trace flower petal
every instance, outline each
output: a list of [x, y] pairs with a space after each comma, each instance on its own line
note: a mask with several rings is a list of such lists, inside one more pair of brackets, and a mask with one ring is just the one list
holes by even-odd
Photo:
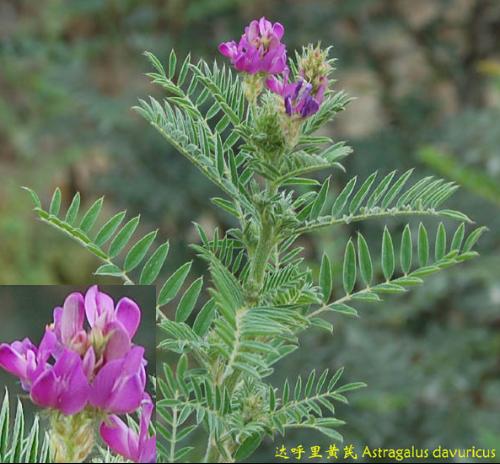
[[143, 364], [144, 358], [144, 353], [145, 351], [143, 347], [139, 346], [134, 346], [127, 355], [124, 362], [124, 375], [133, 375], [137, 373], [141, 370]]
[[77, 413], [84, 409], [88, 401], [90, 389], [86, 376], [84, 372], [82, 362], [80, 358], [78, 358], [78, 362], [74, 364], [72, 370], [65, 381], [65, 387], [62, 391], [58, 399], [58, 408], [63, 414], [68, 415], [76, 414]]
[[31, 388], [30, 395], [33, 402], [39, 406], [49, 408], [57, 408], [58, 390], [58, 381], [53, 370], [52, 369], [44, 372], [36, 379]]
[[154, 436], [141, 443], [139, 449], [140, 453], [139, 458], [136, 462], [145, 463], [156, 463], [156, 436]]
[[125, 328], [128, 332], [130, 339], [133, 338], [139, 326], [141, 318], [141, 312], [139, 306], [132, 300], [128, 298], [124, 297], [118, 303], [116, 309], [116, 318]]
[[134, 412], [140, 406], [144, 393], [144, 384], [137, 374], [133, 376], [129, 377], [123, 382], [120, 382], [119, 388], [115, 389], [112, 393], [110, 400], [106, 408], [107, 411], [117, 414], [124, 414]]
[[95, 352], [93, 348], [94, 347], [90, 347], [85, 354], [83, 360], [83, 368], [84, 372], [88, 379], [91, 379], [95, 367], [96, 359]]
[[237, 44], [233, 41], [229, 42], [227, 42], [221, 43], [218, 47], [219, 52], [223, 55], [227, 57], [232, 58], [235, 54], [237, 51]]
[[129, 334], [120, 322], [115, 321], [115, 322], [108, 325], [107, 329], [109, 337], [108, 341], [106, 345], [104, 356], [106, 361], [110, 361], [116, 359], [122, 358], [129, 352], [131, 345]]
[[137, 457], [133, 451], [138, 450], [138, 437], [124, 422], [115, 415], [110, 415], [101, 425], [99, 430], [101, 438], [109, 447], [114, 452], [121, 455], [127, 459], [135, 461]]
[[48, 359], [53, 353], [56, 348], [57, 342], [56, 335], [53, 329], [49, 328], [46, 328], [45, 333], [40, 343], [38, 350], [38, 363], [45, 363]]
[[108, 362], [101, 368], [92, 383], [90, 395], [89, 399], [91, 404], [102, 409], [105, 409], [112, 391], [115, 382], [122, 371], [123, 363], [123, 359]]
[[4, 343], [0, 345], [0, 366], [8, 372], [20, 378], [26, 379], [27, 375], [27, 362], [25, 357], [21, 355], [9, 345]]
[[284, 33], [284, 27], [281, 23], [277, 22], [275, 24], [274, 22], [273, 29], [274, 35], [279, 39], [281, 39], [283, 37]]
[[94, 285], [87, 290], [85, 297], [85, 312], [89, 323], [92, 328], [94, 326], [99, 322], [105, 323], [112, 319], [114, 304], [112, 298], [108, 295], [98, 290], [98, 286]]
[[84, 304], [84, 299], [82, 294], [76, 292], [69, 295], [64, 302], [61, 320], [61, 339], [64, 344], [69, 345], [74, 335], [83, 328], [84, 314], [85, 309]]

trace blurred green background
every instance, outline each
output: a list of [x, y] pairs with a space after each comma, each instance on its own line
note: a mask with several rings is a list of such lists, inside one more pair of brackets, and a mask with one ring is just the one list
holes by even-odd
[[[351, 406], [338, 408], [338, 415], [348, 421], [343, 430], [347, 443], [385, 447], [411, 446], [426, 447], [500, 447], [500, 76], [500, 2], [496, 0], [357, 0], [342, 1], [136, 0], [47, 0], [43, 1], [1, 0], [0, 9], [0, 283], [89, 283], [97, 263], [84, 250], [33, 219], [30, 202], [20, 185], [31, 185], [47, 203], [55, 186], [60, 185], [67, 200], [79, 189], [88, 203], [105, 193], [110, 213], [126, 207], [130, 214], [141, 213], [146, 227], [160, 227], [162, 237], [171, 239], [170, 270], [192, 256], [187, 244], [196, 239], [192, 220], [207, 227], [228, 227], [228, 218], [211, 207], [206, 198], [216, 191], [130, 109], [139, 97], [158, 93], [143, 75], [149, 70], [141, 51], [148, 49], [165, 61], [172, 46], [181, 57], [190, 51], [194, 57], [215, 58], [218, 42], [238, 37], [249, 20], [264, 15], [285, 25], [289, 52], [311, 41], [332, 45], [338, 64], [336, 88], [348, 91], [356, 99], [327, 130], [336, 139], [347, 139], [355, 151], [346, 164], [349, 174], [367, 175], [377, 169], [381, 173], [416, 166], [416, 177], [435, 174], [458, 182], [463, 186], [449, 206], [463, 211], [491, 230], [480, 242], [481, 258], [431, 278], [424, 287], [380, 305], [362, 308], [360, 321], [336, 316], [334, 337], [314, 331], [303, 338], [304, 348], [284, 363], [282, 373], [305, 373], [314, 368], [346, 366], [346, 380], [365, 381], [370, 387], [352, 395]], [[323, 248], [339, 260], [347, 237], [361, 226], [356, 225], [312, 235], [305, 242], [308, 260], [317, 262]], [[300, 432], [285, 439], [286, 446], [328, 444], [320, 437]], [[374, 248], [379, 243], [383, 223], [372, 222], [361, 227]], [[254, 458], [263, 461], [273, 460], [275, 444], [267, 444]], [[340, 190], [347, 177], [336, 172], [334, 186]], [[195, 261], [195, 272], [203, 272], [202, 263]], [[284, 375], [276, 375], [280, 384]]]

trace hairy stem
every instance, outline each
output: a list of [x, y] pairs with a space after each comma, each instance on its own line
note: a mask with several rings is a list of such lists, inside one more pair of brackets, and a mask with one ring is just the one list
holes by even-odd
[[85, 461], [94, 448], [94, 435], [95, 419], [85, 410], [80, 413], [74, 415], [66, 416], [58, 412], [54, 413], [51, 418], [51, 428], [50, 432], [51, 446], [54, 453], [54, 459], [56, 463], [71, 462], [79, 463]]

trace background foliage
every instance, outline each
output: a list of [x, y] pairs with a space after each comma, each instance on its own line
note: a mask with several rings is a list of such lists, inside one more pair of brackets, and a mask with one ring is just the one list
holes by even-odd
[[[426, 287], [360, 312], [363, 318], [353, 321], [338, 314], [334, 319], [334, 336], [313, 332], [302, 340], [304, 348], [288, 359], [282, 371], [292, 374], [346, 365], [345, 380], [366, 381], [370, 387], [353, 395], [353, 404], [337, 413], [348, 422], [343, 431], [349, 442], [385, 447], [409, 446], [500, 447], [500, 339], [499, 228], [500, 132], [498, 125], [500, 109], [500, 4], [493, 0], [422, 0], [418, 2], [381, 0], [244, 2], [236, 0], [99, 1], [89, 0], [36, 2], [5, 0], [0, 5], [0, 184], [0, 283], [87, 283], [96, 264], [86, 252], [48, 228], [34, 224], [29, 213], [29, 198], [18, 186], [27, 184], [44, 193], [47, 204], [56, 184], [64, 187], [63, 200], [80, 190], [86, 206], [103, 193], [108, 197], [104, 207], [114, 212], [126, 206], [130, 217], [141, 212], [145, 232], [149, 222], [161, 225], [160, 238], [170, 238], [170, 269], [193, 257], [186, 244], [197, 239], [191, 220], [209, 229], [215, 224], [228, 228], [230, 219], [205, 202], [215, 189], [129, 109], [139, 96], [156, 93], [142, 74], [150, 70], [141, 53], [146, 48], [165, 60], [174, 44], [178, 54], [211, 59], [219, 42], [236, 36], [247, 20], [264, 15], [285, 25], [290, 49], [312, 40], [334, 45], [333, 54], [339, 59], [338, 86], [357, 98], [328, 130], [338, 139], [347, 139], [354, 149], [347, 169], [364, 177], [377, 169], [417, 167], [419, 176], [437, 174], [463, 185], [450, 204], [491, 228], [480, 244], [482, 258], [431, 278]], [[340, 264], [347, 239], [319, 232], [305, 241], [307, 257], [319, 263], [319, 249], [325, 248]], [[326, 443], [319, 437], [302, 433], [288, 438], [286, 445]], [[370, 244], [377, 244], [383, 226], [372, 223], [361, 231]], [[275, 453], [272, 445], [255, 458], [267, 459]], [[334, 184], [340, 189], [346, 180], [340, 175]], [[196, 260], [193, 267], [202, 270], [203, 264]], [[354, 224], [344, 233], [360, 230]]]

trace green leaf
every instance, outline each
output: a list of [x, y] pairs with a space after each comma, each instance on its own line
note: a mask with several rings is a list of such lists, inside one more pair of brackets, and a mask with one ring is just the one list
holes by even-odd
[[377, 175], [377, 172], [374, 172], [367, 178], [353, 198], [350, 204], [349, 210], [350, 214], [354, 214], [358, 210], [369, 191]]
[[74, 196], [66, 214], [65, 221], [66, 222], [71, 225], [74, 225], [75, 222], [79, 211], [80, 203], [80, 194], [78, 191]]
[[30, 195], [33, 202], [35, 206], [35, 208], [41, 208], [41, 202], [36, 192], [33, 190], [27, 187], [23, 186], [22, 189], [26, 190]]
[[127, 222], [118, 233], [114, 238], [110, 245], [108, 254], [111, 258], [117, 256], [127, 244], [139, 224], [140, 216], [138, 215]]
[[465, 214], [458, 211], [446, 209], [444, 210], [439, 210], [438, 213], [439, 214], [446, 217], [457, 220], [461, 221], [465, 221], [469, 223], [470, 223], [474, 222], [466, 215]]
[[38, 462], [37, 455], [38, 455], [39, 437], [39, 420], [37, 415], [35, 418], [28, 437], [27, 438], [24, 448], [23, 458], [23, 462], [34, 463]]
[[347, 203], [349, 198], [353, 191], [357, 181], [357, 177], [353, 177], [346, 185], [343, 189], [339, 194], [334, 203], [332, 207], [331, 214], [333, 216], [337, 216], [341, 214], [345, 207]]
[[356, 260], [355, 247], [350, 239], [345, 250], [344, 260], [343, 267], [343, 286], [346, 294], [350, 294], [354, 288], [355, 283], [356, 279]]
[[317, 218], [321, 213], [325, 204], [330, 184], [330, 176], [323, 183], [319, 192], [313, 204], [309, 217], [311, 218]]
[[305, 386], [304, 395], [305, 397], [309, 397], [311, 395], [314, 384], [314, 383], [316, 376], [316, 371], [313, 369], [310, 373]]
[[468, 236], [464, 244], [463, 251], [464, 252], [466, 252], [471, 251], [474, 246], [484, 232], [488, 230], [487, 227], [482, 226], [476, 229]]
[[368, 246], [366, 241], [362, 234], [358, 232], [358, 257], [360, 273], [362, 279], [364, 283], [368, 286], [370, 285], [373, 277], [373, 267], [371, 258]]
[[122, 222], [126, 214], [126, 211], [121, 211], [109, 219], [101, 228], [98, 232], [94, 240], [95, 244], [100, 247], [109, 240], [116, 231]]
[[147, 252], [151, 246], [155, 239], [158, 231], [156, 230], [147, 234], [134, 245], [133, 245], [126, 256], [124, 264], [124, 268], [127, 273], [137, 267], [144, 258]]
[[195, 280], [184, 294], [181, 299], [178, 306], [175, 317], [176, 322], [184, 322], [190, 315], [194, 308], [197, 301], [202, 288], [203, 282], [203, 278], [201, 277]]
[[54, 192], [51, 201], [49, 209], [49, 214], [54, 215], [52, 216], [57, 216], [60, 210], [61, 204], [61, 190], [57, 187]]
[[343, 385], [336, 390], [335, 389], [335, 393], [344, 393], [348, 391], [357, 390], [355, 389], [365, 388], [367, 385], [363, 382], [355, 382]]
[[310, 322], [312, 326], [324, 329], [330, 333], [333, 333], [333, 325], [329, 322], [319, 317], [315, 317], [310, 319]]
[[393, 178], [397, 171], [394, 170], [385, 176], [382, 180], [378, 185], [370, 196], [366, 204], [367, 208], [371, 208], [377, 204], [380, 199], [384, 194], [392, 181]]
[[13, 444], [10, 452], [10, 462], [14, 463], [21, 462], [22, 447], [23, 443], [24, 433], [24, 414], [22, 404], [20, 400], [18, 400], [16, 413], [14, 421], [14, 425], [12, 434], [9, 441]]
[[347, 315], [358, 317], [358, 313], [356, 309], [348, 305], [341, 303], [337, 303], [329, 306], [329, 310]]
[[323, 295], [323, 301], [328, 302], [330, 298], [332, 290], [333, 283], [332, 266], [328, 255], [324, 252], [322, 259], [320, 270], [319, 281], [320, 285]]
[[413, 169], [410, 169], [403, 174], [392, 186], [387, 193], [382, 201], [381, 206], [383, 209], [388, 208], [397, 196], [406, 183], [413, 172]]
[[446, 252], [446, 231], [444, 226], [441, 222], [438, 227], [436, 235], [435, 250], [435, 259], [438, 261], [443, 258]]
[[203, 307], [198, 314], [194, 322], [193, 327], [193, 331], [198, 335], [202, 337], [207, 333], [209, 329], [215, 315], [215, 311], [216, 307], [215, 300], [210, 299]]
[[395, 262], [394, 249], [393, 245], [392, 238], [386, 226], [384, 229], [382, 244], [381, 258], [383, 274], [388, 282], [391, 278], [395, 269]]
[[169, 60], [168, 74], [168, 78], [171, 79], [174, 77], [176, 69], [176, 64], [177, 60], [176, 55], [174, 50], [172, 49], [170, 53]]
[[419, 265], [422, 267], [427, 266], [429, 259], [429, 244], [427, 231], [421, 222], [419, 226], [418, 237], [418, 249]]
[[400, 258], [401, 266], [402, 270], [405, 275], [409, 273], [411, 267], [412, 259], [412, 242], [411, 233], [408, 223], [403, 232], [402, 236], [400, 254]]
[[240, 462], [246, 459], [252, 455], [257, 449], [262, 441], [261, 435], [257, 433], [254, 433], [244, 440], [237, 450], [234, 456], [235, 462]]
[[166, 304], [171, 301], [175, 297], [182, 286], [186, 278], [190, 271], [191, 266], [192, 262], [187, 262], [175, 271], [169, 278], [165, 283], [160, 291], [158, 298], [158, 305], [162, 306]]
[[450, 247], [450, 251], [459, 250], [460, 250], [461, 247], [464, 239], [465, 231], [465, 225], [463, 222], [457, 229], [454, 234], [451, 243]]
[[164, 264], [168, 254], [169, 250], [169, 242], [167, 241], [158, 247], [148, 260], [144, 266], [141, 273], [139, 281], [140, 284], [147, 285], [152, 284], [159, 274]]
[[88, 210], [83, 217], [79, 227], [82, 231], [88, 234], [94, 225], [99, 215], [102, 208], [104, 198], [102, 197], [93, 203], [93, 204]]
[[6, 456], [9, 444], [9, 429], [10, 421], [9, 398], [9, 394], [6, 388], [4, 398], [0, 412], [0, 457]]
[[99, 275], [104, 275], [113, 276], [117, 277], [122, 275], [123, 271], [117, 266], [113, 264], [106, 264], [102, 265], [96, 270], [94, 274]]

